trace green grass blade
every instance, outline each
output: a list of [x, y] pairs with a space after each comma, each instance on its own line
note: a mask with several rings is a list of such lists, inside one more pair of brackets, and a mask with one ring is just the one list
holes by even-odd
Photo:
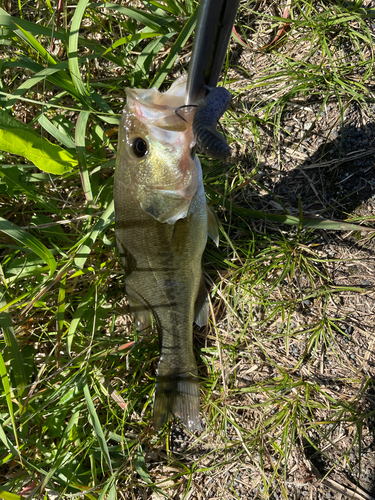
[[74, 335], [83, 315], [87, 310], [89, 306], [90, 301], [95, 292], [95, 288], [93, 287], [89, 289], [89, 290], [81, 300], [75, 312], [72, 320], [70, 326], [67, 336], [67, 351], [69, 356], [71, 355], [71, 351]]
[[69, 56], [69, 68], [72, 80], [79, 94], [83, 98], [88, 97], [88, 93], [87, 88], [83, 81], [79, 66], [78, 53], [79, 31], [84, 13], [90, 0], [79, 0], [74, 14], [72, 20], [69, 38], [69, 44], [68, 48]]
[[[32, 33], [36, 35], [42, 36], [48, 39], [52, 36], [52, 30], [36, 23], [15, 17], [10, 16], [4, 9], [0, 8], [0, 25], [14, 32], [18, 36], [22, 38], [22, 33], [18, 31], [18, 26], [22, 28], [29, 33]], [[78, 37], [78, 44], [86, 46], [95, 53], [94, 57], [98, 57], [102, 53], [106, 52], [107, 48], [102, 46], [93, 40], [86, 39], [82, 37]], [[69, 43], [69, 34], [62, 28], [55, 28], [53, 35], [56, 40], [60, 40], [65, 43]], [[120, 67], [123, 61], [119, 58], [108, 52], [105, 57]]]
[[51, 277], [55, 271], [56, 267], [56, 263], [55, 259], [50, 251], [37, 239], [31, 235], [26, 231], [13, 224], [0, 216], [0, 231], [14, 239], [33, 252], [46, 262], [49, 268]]
[[184, 14], [184, 12], [182, 9], [178, 8], [178, 3], [176, 2], [164, 2], [168, 5], [167, 6], [155, 0], [148, 0], [146, 6], [150, 6], [150, 5], [156, 8], [159, 12], [163, 11], [167, 12], [176, 16], [180, 16]]
[[108, 495], [108, 500], [116, 500], [117, 496], [116, 489], [116, 483], [117, 482], [113, 481], [110, 488]]
[[120, 13], [137, 21], [151, 29], [152, 31], [157, 32], [167, 33], [169, 31], [166, 25], [170, 24], [175, 30], [179, 28], [173, 17], [168, 17], [160, 18], [159, 16], [143, 11], [143, 10], [130, 7], [125, 7], [115, 4], [109, 2], [105, 3], [91, 4], [91, 7], [100, 8], [113, 9]]
[[137, 472], [141, 478], [143, 480], [148, 484], [152, 484], [152, 481], [148, 472], [145, 460], [143, 453], [142, 446], [139, 444], [134, 453], [134, 465]]
[[0, 439], [3, 443], [5, 445], [6, 449], [9, 449], [11, 453], [12, 453], [14, 457], [18, 457], [18, 450], [14, 447], [13, 443], [9, 440], [4, 431], [3, 427], [0, 422]]
[[[116, 493], [116, 481], [112, 482], [112, 485], [110, 480], [104, 486], [98, 498], [98, 500], [109, 500], [116, 497], [111, 495], [111, 493], [114, 489], [114, 493]], [[107, 495], [107, 492], [110, 487], [110, 491]]]
[[43, 128], [53, 137], [67, 148], [75, 150], [75, 143], [63, 130], [59, 129], [47, 118], [45, 114], [42, 114], [38, 119], [38, 121]]
[[156, 32], [153, 33], [139, 33], [120, 38], [120, 39], [113, 43], [102, 55], [103, 56], [104, 56], [115, 49], [123, 45], [126, 45], [132, 42], [134, 43], [145, 39], [153, 38], [159, 36], [163, 34]]
[[91, 112], [83, 111], [79, 115], [76, 126], [75, 141], [79, 163], [81, 180], [86, 199], [88, 203], [93, 204], [93, 194], [89, 175], [87, 167], [86, 152], [86, 138], [85, 140], [87, 123]]
[[[52, 32], [51, 28], [45, 27], [40, 24], [35, 23], [9, 15], [4, 9], [0, 8], [0, 25], [14, 32], [18, 36], [22, 39], [22, 33], [19, 31], [18, 26], [23, 28], [26, 32], [36, 34], [34, 35], [42, 36], [48, 39], [52, 37]], [[95, 57], [105, 52], [107, 47], [102, 46], [93, 40], [82, 37], [78, 37], [78, 44], [86, 46], [95, 53]], [[56, 40], [60, 40], [65, 43], [69, 43], [69, 34], [62, 28], [54, 28], [53, 35]], [[105, 55], [105, 57], [120, 67], [123, 61], [119, 58], [110, 53]]]
[[191, 35], [193, 31], [195, 26], [198, 13], [198, 9], [196, 9], [189, 19], [180, 33], [176, 41], [171, 48], [168, 56], [162, 65], [154, 79], [152, 81], [150, 87], [154, 87], [159, 88], [165, 79], [168, 73], [172, 67], [177, 57], [177, 56], [185, 45], [188, 39]]
[[44, 59], [49, 65], [54, 65], [58, 63], [39, 42], [27, 31], [20, 26], [15, 23], [15, 24], [21, 32], [23, 35], [24, 40], [36, 51], [38, 55]]
[[64, 318], [66, 302], [65, 300], [66, 292], [66, 274], [61, 278], [58, 298], [57, 319], [57, 328], [60, 333], [60, 335], [63, 330], [64, 326]]
[[[267, 221], [299, 227], [301, 223], [300, 218], [294, 216], [273, 214], [241, 207], [228, 200], [222, 199], [222, 204], [228, 209], [242, 216], [245, 216], [251, 219], [262, 219]], [[327, 219], [317, 219], [307, 218], [303, 217], [302, 227], [316, 229], [356, 231], [373, 231], [373, 228], [370, 228], [353, 224], [343, 221], [335, 221]]]
[[[12, 442], [7, 436], [1, 423], [0, 424], [0, 441], [2, 441], [7, 449], [12, 453], [14, 457], [18, 457], [18, 452], [16, 448], [14, 446]], [[31, 462], [24, 457], [23, 458], [23, 465], [27, 465], [29, 469], [35, 471], [44, 476], [46, 475], [46, 471], [43, 469], [39, 467], [37, 467]], [[5, 490], [0, 490], [0, 491], [4, 491]]]
[[64, 460], [65, 456], [61, 452], [65, 447], [67, 442], [71, 441], [70, 434], [75, 425], [77, 426], [80, 414], [78, 410], [71, 417], [67, 426], [64, 431], [63, 435], [58, 447], [58, 452], [56, 455], [58, 458], [54, 461], [53, 465], [46, 476], [44, 478], [41, 487], [42, 491], [54, 475], [61, 467], [61, 465]]
[[[28, 381], [25, 372], [23, 360], [15, 334], [11, 317], [8, 311], [2, 310], [0, 313], [0, 326], [3, 332], [6, 344], [8, 348], [8, 355], [10, 364], [18, 391], [18, 396], [21, 408], [23, 405], [23, 399], [27, 390]], [[0, 308], [3, 309], [7, 304], [3, 298], [0, 302]], [[0, 287], [0, 292], [3, 293], [3, 291]]]
[[151, 64], [160, 50], [162, 49], [167, 41], [174, 36], [176, 36], [174, 32], [163, 35], [162, 37], [161, 37], [151, 41], [142, 51], [138, 57], [136, 63], [136, 69], [134, 73], [134, 85], [140, 85], [142, 78], [148, 77]]
[[74, 259], [74, 263], [78, 268], [83, 269], [86, 261], [91, 251], [91, 249], [96, 240], [98, 234], [105, 231], [114, 221], [114, 205], [113, 200], [95, 224], [86, 239], [77, 252]]
[[22, 164], [14, 165], [10, 165], [2, 164], [2, 170], [0, 170], [0, 178], [4, 181], [7, 186], [10, 193], [14, 193], [18, 192], [22, 193], [27, 196], [31, 200], [36, 202], [48, 212], [53, 212], [53, 207], [50, 202], [46, 200], [40, 193], [33, 189], [22, 179], [22, 170], [27, 172], [28, 168], [31, 168], [27, 165]]
[[[4, 107], [8, 110], [12, 108], [15, 102], [29, 90], [40, 82], [46, 80], [68, 92], [71, 95], [78, 100], [82, 100], [73, 83], [69, 76], [65, 73], [64, 69], [68, 68], [68, 62], [66, 61], [57, 64], [51, 67], [45, 68], [37, 63], [27, 58], [24, 58], [14, 63], [9, 63], [7, 66], [11, 67], [15, 66], [29, 70], [34, 72], [35, 74], [22, 83], [13, 93], [11, 97], [4, 101]], [[93, 58], [96, 56], [88, 55], [87, 58]]]
[[89, 412], [91, 418], [91, 422], [101, 450], [103, 454], [112, 475], [113, 473], [112, 465], [107, 445], [103, 431], [96, 411], [90, 394], [89, 388], [86, 381], [83, 387], [83, 390]]
[[[2, 355], [0, 352], [0, 375], [2, 382], [9, 412], [11, 419], [13, 429], [13, 433], [15, 438], [17, 448], [19, 453], [18, 454], [22, 464], [22, 459], [20, 453], [20, 448], [19, 444], [16, 424], [14, 414], [12, 398], [11, 396], [9, 380], [5, 363]], [[1, 316], [0, 319], [1, 321]]]

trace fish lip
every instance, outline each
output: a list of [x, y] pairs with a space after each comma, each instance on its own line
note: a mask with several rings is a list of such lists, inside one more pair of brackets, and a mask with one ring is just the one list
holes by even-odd
[[[183, 94], [179, 95], [173, 95], [173, 84], [167, 92], [160, 92], [154, 87], [151, 89], [136, 89], [126, 88], [127, 103], [127, 107], [140, 121], [148, 126], [155, 126], [163, 130], [181, 132], [190, 130], [195, 113], [195, 107], [185, 110], [183, 118], [176, 112], [184, 106], [186, 91], [184, 85], [187, 79], [187, 74], [177, 80], [178, 84], [177, 89], [181, 91], [183, 90]], [[165, 99], [170, 100], [171, 96], [173, 100], [173, 105], [165, 104]]]

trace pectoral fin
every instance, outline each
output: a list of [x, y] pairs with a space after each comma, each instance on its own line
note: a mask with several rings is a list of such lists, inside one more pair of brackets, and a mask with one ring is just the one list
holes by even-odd
[[215, 215], [214, 214], [211, 209], [208, 205], [206, 205], [207, 213], [207, 228], [208, 234], [217, 246], [219, 245], [219, 237], [218, 226]]
[[191, 222], [191, 217], [190, 215], [186, 217], [177, 221], [174, 226], [172, 240], [172, 247], [174, 251], [177, 255], [181, 255], [184, 251], [186, 247], [188, 240], [188, 234], [189, 236], [188, 227]]

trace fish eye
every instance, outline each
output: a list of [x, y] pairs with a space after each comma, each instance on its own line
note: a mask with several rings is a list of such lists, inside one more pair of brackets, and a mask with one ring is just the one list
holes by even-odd
[[148, 147], [147, 143], [143, 138], [139, 137], [138, 137], [133, 140], [132, 146], [132, 150], [134, 154], [138, 157], [143, 157], [148, 151]]

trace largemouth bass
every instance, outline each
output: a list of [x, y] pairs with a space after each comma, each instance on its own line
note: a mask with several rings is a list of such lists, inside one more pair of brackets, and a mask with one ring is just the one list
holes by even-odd
[[158, 368], [154, 407], [154, 427], [159, 430], [171, 416], [178, 416], [191, 431], [199, 426], [199, 387], [197, 366], [193, 350], [193, 321], [201, 326], [207, 323], [208, 317], [207, 293], [204, 284], [201, 262], [208, 232], [217, 244], [218, 232], [215, 218], [206, 203], [200, 162], [192, 151], [195, 142], [192, 126], [195, 109], [191, 107], [183, 108], [186, 89], [186, 77], [181, 77], [163, 94], [156, 89], [144, 90], [126, 89], [127, 102], [119, 127], [119, 142], [114, 182], [114, 194], [117, 244], [125, 270], [125, 286], [130, 308], [139, 331], [151, 326], [151, 314], [159, 334], [161, 353]]

